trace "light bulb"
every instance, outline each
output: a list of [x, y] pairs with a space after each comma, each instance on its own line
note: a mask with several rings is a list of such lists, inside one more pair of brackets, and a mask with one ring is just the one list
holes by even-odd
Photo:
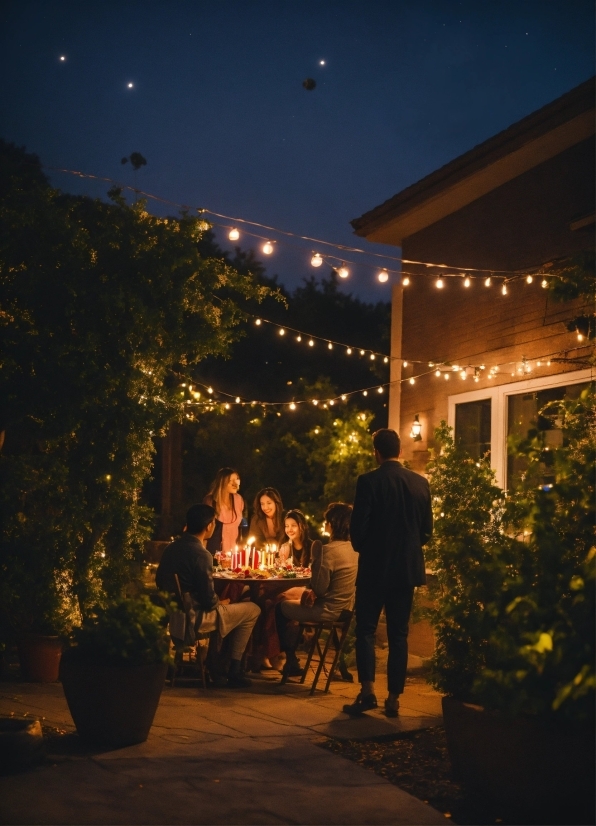
[[491, 278], [489, 277], [487, 277], [484, 283], [486, 287], [490, 287], [491, 285]]
[[404, 361], [403, 362], [403, 366], [404, 368], [408, 366], [408, 361], [406, 360]]
[[237, 404], [239, 404], [241, 400], [240, 397], [236, 397], [235, 402]]
[[533, 277], [532, 275], [528, 275], [526, 279], [526, 281], [529, 285], [530, 284], [533, 282]]
[[284, 328], [280, 328], [279, 331], [279, 335], [281, 336], [285, 335], [285, 330]]
[[330, 342], [328, 342], [328, 349], [331, 350], [333, 349], [333, 344]]
[[584, 337], [583, 334], [578, 331], [577, 334], [577, 340], [580, 342], [582, 342]]
[[351, 355], [352, 354], [352, 350], [353, 349], [349, 348], [348, 347], [346, 351], [348, 355]]
[[438, 289], [442, 289], [444, 287], [444, 283], [441, 277], [436, 281], [436, 286]]
[[501, 290], [503, 295], [506, 295], [507, 293], [507, 285], [505, 284], [502, 285], [502, 290]]
[[312, 347], [314, 346], [314, 340], [312, 339], [310, 339], [308, 343], [309, 346]]
[[313, 405], [317, 406], [318, 405], [318, 401], [317, 399], [313, 399], [312, 401]]
[[230, 408], [230, 404], [228, 403], [227, 402], [224, 406], [226, 410], [229, 410]]
[[449, 380], [449, 373], [444, 373], [444, 376], [445, 380]]
[[539, 367], [540, 367], [542, 363], [541, 363], [540, 359], [539, 362], [538, 360], [536, 364], [538, 368]]
[[379, 387], [377, 392], [381, 394], [384, 392], [383, 387]]
[[469, 277], [466, 277], [464, 281], [464, 287], [468, 288], [469, 287], [470, 287], [471, 282]]
[[370, 360], [375, 360], [376, 358], [375, 354], [373, 353], [371, 353], [370, 356]]
[[262, 322], [260, 318], [258, 318], [255, 320], [255, 324], [258, 326], [262, 324]]
[[237, 241], [239, 239], [240, 235], [239, 230], [236, 228], [232, 228], [230, 231], [228, 236], [229, 240], [233, 241]]
[[435, 371], [435, 375], [438, 377], [442, 376], [441, 375], [441, 373], [440, 369], [438, 369]]
[[60, 61], [64, 62], [66, 59], [66, 57], [64, 56], [60, 56]]
[[543, 279], [541, 282], [541, 286], [542, 288], [546, 288], [548, 287], [548, 283], [547, 279]]
[[363, 356], [365, 355], [365, 350], [360, 350], [360, 355]]
[[345, 401], [347, 397], [346, 396], [344, 393], [341, 397], [342, 401]]
[[349, 271], [346, 266], [342, 264], [342, 265], [337, 271], [340, 278], [344, 279], [348, 277], [349, 275]]
[[330, 406], [332, 406], [336, 403], [335, 402], [334, 400], [330, 400], [329, 403]]
[[386, 269], [382, 269], [378, 274], [377, 277], [379, 281], [379, 282], [384, 283], [388, 281], [389, 277], [388, 271]]
[[415, 382], [415, 381], [414, 377], [411, 377], [409, 380], [409, 382], [412, 386]]
[[302, 339], [301, 335], [297, 335], [296, 340], [297, 342], [301, 342], [302, 340]]
[[363, 396], [367, 396], [368, 395], [368, 391], [364, 390], [363, 392]]
[[291, 410], [295, 410], [296, 409], [296, 405], [293, 401], [289, 406]]
[[211, 394], [213, 393], [213, 389], [212, 387], [208, 387], [207, 390], [208, 393]]
[[311, 259], [311, 265], [316, 268], [320, 267], [324, 261], [319, 253], [314, 253]]
[[266, 255], [271, 255], [273, 251], [273, 245], [270, 241], [266, 241], [262, 248], [262, 252]]
[[404, 286], [408, 286], [410, 283], [410, 278], [407, 276], [405, 276], [402, 280], [402, 285]]
[[389, 362], [389, 361], [388, 357], [384, 357], [383, 361], [385, 364]]

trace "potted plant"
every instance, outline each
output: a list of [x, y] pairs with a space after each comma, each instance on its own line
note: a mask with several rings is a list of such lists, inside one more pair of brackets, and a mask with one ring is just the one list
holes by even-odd
[[169, 662], [169, 640], [166, 633], [167, 614], [164, 609], [153, 604], [147, 595], [132, 599], [123, 599], [103, 609], [98, 607], [71, 635], [71, 646], [65, 650], [61, 663], [60, 676], [68, 705], [79, 735], [86, 740], [114, 747], [132, 745], [146, 740], [158, 705]]
[[436, 607], [430, 611], [438, 645], [432, 660], [432, 684], [446, 695], [443, 704], [446, 733], [454, 771], [470, 786], [494, 799], [518, 817], [537, 818], [543, 822], [592, 822], [594, 799], [594, 558], [594, 392], [587, 389], [578, 400], [558, 403], [540, 414], [556, 416], [563, 431], [563, 445], [548, 452], [552, 487], [540, 484], [545, 458], [543, 435], [537, 430], [515, 448], [525, 456], [527, 468], [521, 486], [506, 497], [496, 485], [487, 460], [476, 460], [459, 450], [444, 422], [434, 435], [442, 450], [429, 465], [435, 510], [435, 534], [427, 556], [436, 573]]

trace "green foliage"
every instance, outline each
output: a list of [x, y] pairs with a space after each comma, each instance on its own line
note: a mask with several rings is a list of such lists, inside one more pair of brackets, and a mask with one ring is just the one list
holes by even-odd
[[593, 310], [596, 280], [595, 261], [595, 254], [592, 249], [575, 255], [558, 263], [548, 270], [549, 274], [558, 276], [549, 280], [549, 289], [550, 293], [556, 301], [564, 302], [577, 299], [583, 299], [590, 303]]
[[436, 435], [444, 450], [430, 465], [437, 531], [429, 549], [429, 563], [436, 569], [439, 586], [437, 606], [432, 617], [437, 636], [437, 649], [433, 659], [433, 683], [443, 692], [510, 712], [560, 717], [580, 721], [594, 716], [595, 599], [594, 562], [596, 419], [594, 388], [590, 387], [577, 399], [551, 403], [540, 415], [556, 417], [563, 431], [563, 445], [549, 449], [554, 480], [552, 489], [541, 485], [545, 443], [538, 429], [518, 449], [524, 456], [528, 467], [522, 486], [505, 500], [485, 462], [476, 463], [456, 448], [444, 422]]
[[72, 648], [69, 656], [117, 665], [139, 665], [170, 661], [169, 650], [169, 639], [166, 632], [167, 620], [166, 610], [153, 604], [147, 595], [134, 599], [127, 599], [118, 601], [105, 608], [96, 605], [83, 620], [82, 626], [74, 628], [71, 637]]
[[35, 157], [0, 141], [0, 264], [2, 361], [0, 375], [0, 430], [7, 432], [0, 464], [0, 513], [5, 529], [0, 550], [4, 583], [0, 617], [1, 627], [58, 626], [78, 607], [84, 613], [95, 603], [117, 598], [151, 529], [152, 513], [139, 502], [139, 491], [151, 468], [154, 451], [153, 438], [163, 433], [170, 422], [184, 416], [173, 373], [214, 353], [225, 354], [236, 337], [244, 314], [238, 302], [259, 301], [273, 291], [220, 260], [205, 258], [198, 251], [205, 223], [193, 217], [158, 218], [147, 213], [141, 201], [130, 208], [117, 191], [111, 193], [112, 203], [66, 195], [50, 187]]
[[[227, 464], [238, 468], [243, 484], [241, 491], [250, 507], [259, 488], [272, 485], [280, 490], [285, 508], [299, 507], [307, 514], [314, 525], [320, 524], [325, 506], [331, 501], [353, 501], [357, 475], [374, 467], [369, 427], [373, 416], [343, 403], [328, 408], [310, 403], [297, 406], [293, 412], [287, 406], [280, 411], [258, 406], [237, 408], [225, 413], [217, 412], [203, 414], [195, 425], [187, 425], [194, 430], [194, 442], [185, 457], [185, 477], [191, 484], [186, 494], [189, 504], [202, 498], [218, 467]], [[335, 394], [326, 379], [311, 385], [296, 388], [296, 398], [323, 398]]]

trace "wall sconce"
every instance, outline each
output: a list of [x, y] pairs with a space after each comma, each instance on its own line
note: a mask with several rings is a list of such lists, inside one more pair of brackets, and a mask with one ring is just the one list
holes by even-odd
[[419, 414], [416, 414], [413, 421], [411, 429], [410, 436], [414, 441], [421, 441], [422, 439], [421, 432], [422, 426], [419, 420]]

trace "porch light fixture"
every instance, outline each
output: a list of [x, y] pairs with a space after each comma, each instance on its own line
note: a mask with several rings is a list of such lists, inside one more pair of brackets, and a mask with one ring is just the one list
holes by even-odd
[[422, 426], [419, 420], [419, 414], [415, 414], [414, 420], [411, 428], [410, 437], [415, 441], [421, 441], [422, 439], [421, 432]]

